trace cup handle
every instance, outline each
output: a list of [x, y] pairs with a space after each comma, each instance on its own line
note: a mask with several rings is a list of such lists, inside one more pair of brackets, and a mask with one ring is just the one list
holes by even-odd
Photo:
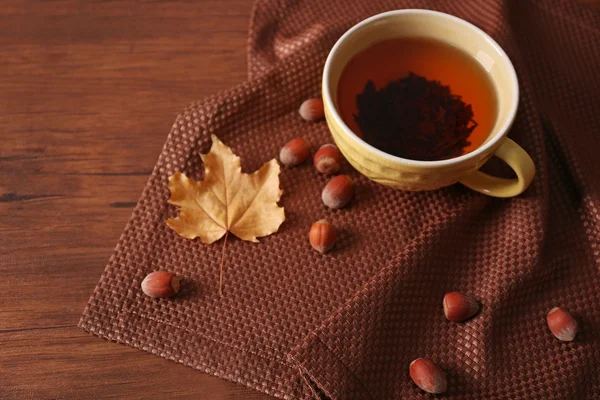
[[480, 171], [476, 171], [461, 178], [459, 182], [469, 188], [489, 196], [503, 198], [513, 197], [518, 195], [525, 191], [532, 181], [535, 174], [535, 166], [531, 158], [526, 151], [511, 139], [506, 138], [502, 145], [495, 151], [494, 155], [504, 161], [513, 169], [517, 176], [515, 179], [509, 179], [501, 178], [489, 175]]

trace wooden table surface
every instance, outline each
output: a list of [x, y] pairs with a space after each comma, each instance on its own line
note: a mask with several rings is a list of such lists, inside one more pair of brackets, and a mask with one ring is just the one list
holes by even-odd
[[0, 399], [40, 399], [169, 398], [266, 400], [270, 397], [149, 354], [91, 336], [75, 326], [140, 195], [177, 113], [193, 101], [246, 80], [246, 43], [251, 0], [98, 1], [94, 0], [1, 0], [0, 5], [0, 350]]

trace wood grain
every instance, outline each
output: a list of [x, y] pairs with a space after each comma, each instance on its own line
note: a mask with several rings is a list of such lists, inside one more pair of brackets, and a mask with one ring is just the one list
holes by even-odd
[[246, 80], [246, 42], [251, 0], [204, 1], [66, 0], [43, 1], [3, 0], [0, 7], [0, 234], [0, 399], [86, 399], [119, 398], [270, 399], [262, 394], [128, 347], [103, 341], [76, 328], [78, 319], [146, 182], [177, 113], [193, 101]]

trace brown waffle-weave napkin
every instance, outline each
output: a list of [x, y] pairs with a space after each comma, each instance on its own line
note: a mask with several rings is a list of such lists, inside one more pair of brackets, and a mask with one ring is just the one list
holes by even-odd
[[[600, 15], [590, 6], [564, 0], [481, 1], [373, 0], [257, 0], [252, 16], [249, 47], [249, 82], [189, 107], [177, 118], [150, 179], [81, 319], [80, 327], [103, 338], [120, 342], [282, 398], [387, 399], [429, 398], [408, 379], [409, 361], [428, 355], [449, 373], [447, 399], [600, 399], [600, 165], [597, 154], [600, 150]], [[204, 176], [199, 153], [208, 151], [212, 132], [242, 157], [244, 170], [249, 173], [278, 154], [281, 144], [298, 135], [306, 138], [316, 147], [331, 140], [325, 124], [307, 124], [296, 113], [302, 100], [319, 95], [321, 71], [327, 54], [337, 38], [353, 24], [376, 13], [401, 8], [429, 8], [456, 15], [477, 25], [494, 37], [513, 59], [522, 86], [519, 113], [510, 135], [532, 155], [538, 170], [533, 184], [522, 196], [505, 200], [486, 197], [458, 185], [431, 192], [401, 192], [379, 186], [345, 167], [357, 183], [357, 195], [347, 209], [328, 210], [319, 198], [326, 179], [309, 164], [281, 171], [281, 184], [287, 219], [278, 233], [253, 244], [230, 237], [226, 255], [224, 297], [217, 295], [221, 246], [186, 240], [167, 227], [164, 221], [178, 212], [169, 204], [168, 176], [179, 170], [198, 180]], [[181, 294], [171, 301], [149, 299], [138, 289], [147, 272], [167, 268], [184, 278]], [[443, 294], [455, 290], [470, 294], [482, 304], [481, 314], [465, 324], [446, 322], [441, 309]], [[574, 342], [562, 343], [551, 336], [545, 322], [545, 314], [554, 306], [565, 306], [579, 319], [580, 333]], [[312, 221], [328, 217], [342, 231], [334, 252], [324, 257], [311, 249], [306, 238]]]

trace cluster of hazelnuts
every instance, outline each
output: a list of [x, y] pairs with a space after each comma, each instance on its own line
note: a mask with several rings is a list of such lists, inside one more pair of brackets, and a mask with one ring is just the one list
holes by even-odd
[[[434, 394], [444, 393], [448, 387], [446, 373], [431, 359], [422, 356], [409, 364], [409, 374], [414, 383], [423, 391]], [[472, 298], [459, 292], [451, 292], [446, 294], [443, 300], [443, 310], [446, 318], [456, 323], [465, 321], [475, 316], [480, 311], [480, 305]], [[153, 298], [168, 298], [176, 295], [180, 287], [180, 278], [171, 272], [157, 271], [147, 275], [140, 285], [146, 295]], [[578, 331], [577, 321], [565, 308], [555, 307], [547, 313], [546, 322], [549, 329], [556, 338], [564, 342], [573, 341]], [[342, 208], [351, 200], [354, 190], [352, 181], [345, 175], [337, 175], [330, 180], [323, 190], [322, 199], [325, 205], [334, 209]], [[330, 175], [338, 173], [344, 160], [338, 148], [332, 144], [325, 144], [315, 153], [313, 160], [315, 168], [321, 173]], [[325, 253], [333, 247], [336, 237], [335, 227], [326, 220], [319, 220], [312, 225], [309, 235], [309, 240], [313, 248], [321, 253]], [[280, 151], [280, 160], [284, 165], [291, 166], [299, 165], [310, 157], [310, 146], [303, 138], [296, 138], [287, 143]], [[300, 116], [309, 121], [317, 121], [323, 119], [323, 102], [319, 99], [311, 99], [304, 102], [300, 109]]]
[[[409, 366], [409, 374], [414, 383], [423, 391], [434, 394], [445, 393], [447, 386], [446, 373], [431, 359], [423, 357], [412, 361]], [[148, 275], [141, 284], [142, 290], [147, 296], [155, 298], [166, 298], [175, 296], [180, 289], [180, 278], [171, 272], [157, 271]], [[473, 317], [479, 312], [480, 306], [475, 300], [459, 292], [451, 292], [446, 294], [443, 300], [443, 310], [448, 321], [463, 322]], [[342, 208], [350, 201], [354, 193], [354, 185], [347, 175], [337, 175], [331, 179], [322, 191], [322, 200], [325, 205], [334, 209]], [[554, 336], [561, 341], [568, 342], [574, 340], [578, 330], [577, 320], [566, 310], [558, 306], [549, 311], [546, 318], [547, 326]], [[313, 158], [314, 167], [321, 173], [331, 175], [339, 172], [344, 159], [338, 148], [332, 144], [325, 144], [318, 149]], [[336, 237], [336, 231], [332, 224], [326, 220], [319, 220], [312, 225], [309, 235], [309, 240], [313, 248], [321, 253], [325, 253], [333, 247]], [[310, 156], [310, 145], [302, 138], [295, 138], [284, 145], [280, 153], [280, 161], [286, 166], [296, 166], [306, 161]], [[301, 116], [307, 121], [318, 121], [324, 118], [323, 102], [319, 99], [309, 99], [302, 104], [299, 111]]]
[[[354, 185], [351, 179], [346, 175], [341, 174], [333, 177], [323, 189], [321, 199], [326, 206], [333, 209], [340, 209], [347, 205], [354, 195]], [[313, 156], [313, 164], [317, 171], [326, 175], [333, 175], [339, 172], [345, 159], [335, 144], [323, 144]], [[336, 238], [336, 231], [333, 225], [328, 221], [324, 219], [316, 222], [312, 225], [309, 235], [309, 241], [313, 248], [321, 253], [326, 253], [334, 246]], [[310, 144], [303, 138], [299, 137], [288, 141], [281, 149], [279, 157], [282, 164], [291, 167], [301, 164], [307, 160], [311, 154]], [[310, 99], [303, 102], [298, 112], [302, 118], [308, 121], [315, 122], [324, 119], [323, 101], [319, 99]]]

